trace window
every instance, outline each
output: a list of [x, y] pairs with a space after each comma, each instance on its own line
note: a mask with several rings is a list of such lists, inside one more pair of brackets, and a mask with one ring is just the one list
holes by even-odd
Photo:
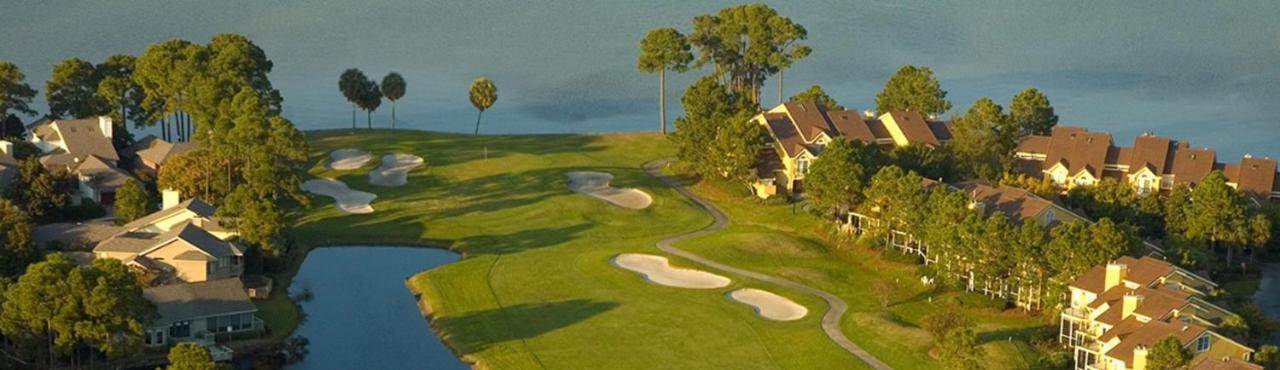
[[190, 336], [190, 329], [191, 321], [181, 321], [179, 322], [175, 322], [171, 325], [169, 329], [169, 333], [170, 337], [179, 338], [184, 338]]
[[163, 344], [165, 343], [164, 334], [164, 330], [160, 330], [155, 332], [155, 344]]
[[802, 175], [807, 174], [809, 166], [809, 160], [806, 158], [799, 158], [796, 162], [797, 169], [797, 173]]
[[1198, 352], [1204, 352], [1208, 350], [1210, 346], [1210, 337], [1207, 335], [1203, 335], [1197, 339], [1196, 350]]

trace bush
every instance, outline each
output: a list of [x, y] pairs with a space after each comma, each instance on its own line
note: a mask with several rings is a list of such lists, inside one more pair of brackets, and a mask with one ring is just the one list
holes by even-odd
[[1072, 368], [1072, 356], [1070, 352], [1066, 351], [1059, 351], [1057, 352], [1049, 353], [1041, 356], [1038, 360], [1035, 368], [1049, 370], [1066, 370]]
[[62, 213], [65, 220], [70, 222], [89, 220], [104, 217], [107, 211], [102, 206], [90, 199], [84, 198], [79, 205], [71, 205], [63, 208]]

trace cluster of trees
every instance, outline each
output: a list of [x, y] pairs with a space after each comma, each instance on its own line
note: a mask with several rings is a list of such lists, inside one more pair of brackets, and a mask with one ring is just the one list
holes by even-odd
[[1135, 228], [1104, 218], [1095, 223], [1075, 222], [1059, 224], [1047, 231], [1035, 220], [1011, 220], [999, 211], [986, 217], [974, 207], [968, 195], [945, 185], [926, 186], [917, 173], [898, 166], [876, 146], [854, 141], [836, 140], [827, 146], [821, 159], [815, 162], [806, 179], [807, 193], [814, 210], [824, 215], [840, 214], [850, 210], [885, 221], [864, 226], [867, 238], [877, 242], [888, 239], [893, 231], [912, 236], [895, 238], [893, 243], [909, 243], [925, 250], [939, 283], [975, 290], [1012, 300], [1024, 307], [1052, 307], [1065, 284], [1089, 268], [1137, 249], [1141, 243]]
[[372, 129], [371, 113], [379, 107], [384, 97], [392, 103], [391, 128], [395, 129], [395, 103], [405, 95], [407, 85], [402, 75], [396, 72], [390, 72], [382, 79], [381, 84], [368, 78], [360, 69], [351, 68], [344, 71], [339, 77], [339, 89], [346, 99], [352, 103], [352, 128], [356, 129], [356, 111], [357, 107], [367, 112], [367, 127]]
[[[1096, 217], [1107, 217], [1135, 228], [1146, 238], [1165, 241], [1165, 246], [1177, 257], [1176, 262], [1184, 266], [1208, 269], [1215, 269], [1232, 266], [1236, 252], [1251, 250], [1249, 263], [1260, 253], [1260, 249], [1275, 241], [1274, 235], [1279, 231], [1275, 226], [1280, 220], [1273, 205], [1253, 206], [1243, 194], [1227, 185], [1224, 175], [1219, 171], [1212, 171], [1193, 188], [1183, 185], [1177, 186], [1166, 195], [1139, 195], [1129, 185], [1113, 179], [1104, 179], [1094, 186], [1073, 188], [1062, 200], [1070, 207], [1080, 209]], [[1215, 263], [1217, 251], [1225, 251], [1225, 263]]]
[[14, 282], [0, 277], [0, 330], [5, 340], [4, 347], [17, 350], [3, 352], [8, 359], [28, 367], [47, 360], [48, 367], [53, 367], [59, 358], [69, 358], [75, 362], [103, 357], [113, 360], [136, 356], [142, 352], [144, 326], [158, 318], [156, 307], [144, 298], [136, 276], [117, 259], [97, 259], [86, 269], [60, 253], [52, 253], [40, 262], [32, 264]]
[[[198, 149], [173, 158], [160, 169], [157, 188], [178, 190], [185, 197], [198, 197], [219, 207], [219, 212], [247, 243], [258, 246], [268, 255], [279, 255], [283, 250], [283, 215], [277, 203], [286, 199], [304, 203], [308, 200], [299, 189], [301, 172], [306, 158], [306, 143], [301, 134], [289, 120], [280, 115], [281, 96], [267, 77], [273, 65], [261, 48], [243, 36], [232, 34], [219, 34], [204, 46], [181, 40], [171, 40], [149, 46], [137, 62], [134, 78], [144, 93], [144, 105], [175, 118], [175, 133], [181, 138], [193, 138], [201, 144]], [[127, 184], [123, 195], [124, 218], [136, 218], [151, 210], [150, 205]]]
[[665, 71], [682, 72], [707, 65], [712, 65], [712, 73], [699, 79], [680, 98], [686, 114], [675, 120], [677, 131], [672, 137], [678, 148], [680, 157], [701, 174], [745, 183], [754, 177], [754, 167], [765, 133], [749, 119], [760, 110], [760, 89], [767, 78], [778, 74], [778, 94], [782, 100], [782, 73], [794, 63], [810, 54], [811, 49], [801, 43], [807, 36], [807, 30], [763, 3], [722, 8], [718, 13], [695, 16], [692, 21], [693, 32], [687, 36], [672, 28], [659, 28], [651, 31], [641, 40], [638, 67], [641, 71], [660, 74], [660, 100], [661, 130], [666, 133], [665, 94]]

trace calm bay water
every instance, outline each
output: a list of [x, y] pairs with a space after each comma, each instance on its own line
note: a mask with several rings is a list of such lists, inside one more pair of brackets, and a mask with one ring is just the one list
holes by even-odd
[[293, 294], [309, 288], [315, 297], [301, 305], [308, 318], [296, 333], [310, 340], [310, 353], [302, 362], [289, 366], [290, 370], [353, 369], [469, 369], [433, 333], [417, 308], [413, 297], [404, 285], [404, 279], [420, 271], [457, 260], [458, 256], [445, 250], [421, 248], [354, 246], [323, 248], [312, 251], [306, 258], [290, 288]]
[[[351, 125], [350, 108], [336, 88], [337, 75], [345, 68], [357, 66], [378, 79], [388, 71], [400, 71], [409, 82], [408, 95], [397, 105], [402, 127], [469, 132], [476, 119], [465, 93], [471, 80], [480, 74], [493, 78], [499, 87], [499, 101], [485, 116], [482, 132], [506, 133], [635, 131], [657, 129], [657, 77], [635, 71], [637, 41], [650, 27], [673, 26], [688, 32], [690, 18], [733, 3], [717, 1], [348, 1], [326, 0], [258, 1], [71, 1], [49, 2], [7, 0], [0, 7], [0, 59], [15, 61], [41, 90], [54, 62], [74, 56], [97, 61], [112, 53], [140, 53], [147, 44], [175, 37], [202, 42], [219, 32], [244, 33], [264, 48], [277, 66], [271, 78], [285, 96], [285, 113], [304, 129], [339, 128]], [[1221, 157], [1233, 160], [1244, 154], [1280, 156], [1280, 67], [1279, 1], [1249, 0], [1226, 3], [1042, 2], [835, 1], [773, 2], [773, 6], [808, 28], [814, 53], [787, 72], [787, 95], [818, 83], [845, 105], [855, 109], [873, 108], [874, 96], [890, 73], [905, 63], [929, 65], [937, 74], [959, 114], [981, 95], [1003, 102], [1026, 86], [1036, 86], [1048, 94], [1064, 123], [1111, 131], [1120, 143], [1130, 144], [1133, 136], [1146, 130], [1218, 149]], [[678, 109], [678, 94], [701, 70], [669, 79], [670, 103]], [[390, 108], [386, 104], [374, 114], [375, 125], [388, 126]], [[776, 102], [773, 81], [767, 82], [765, 102]]]

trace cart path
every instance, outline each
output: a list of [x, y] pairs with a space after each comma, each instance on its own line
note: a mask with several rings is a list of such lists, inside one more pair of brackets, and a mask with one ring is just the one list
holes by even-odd
[[712, 224], [702, 229], [673, 236], [657, 242], [657, 248], [665, 252], [720, 270], [785, 287], [820, 297], [828, 303], [829, 309], [824, 315], [821, 321], [821, 328], [831, 340], [875, 369], [885, 370], [893, 369], [848, 339], [840, 329], [840, 320], [849, 307], [845, 302], [833, 294], [787, 279], [742, 269], [717, 262], [678, 248], [673, 245], [678, 242], [707, 235], [729, 226], [729, 219], [724, 213], [709, 202], [698, 196], [679, 184], [677, 180], [663, 174], [661, 169], [675, 158], [665, 158], [644, 163], [643, 168], [648, 174], [659, 179], [706, 210], [715, 219]]

